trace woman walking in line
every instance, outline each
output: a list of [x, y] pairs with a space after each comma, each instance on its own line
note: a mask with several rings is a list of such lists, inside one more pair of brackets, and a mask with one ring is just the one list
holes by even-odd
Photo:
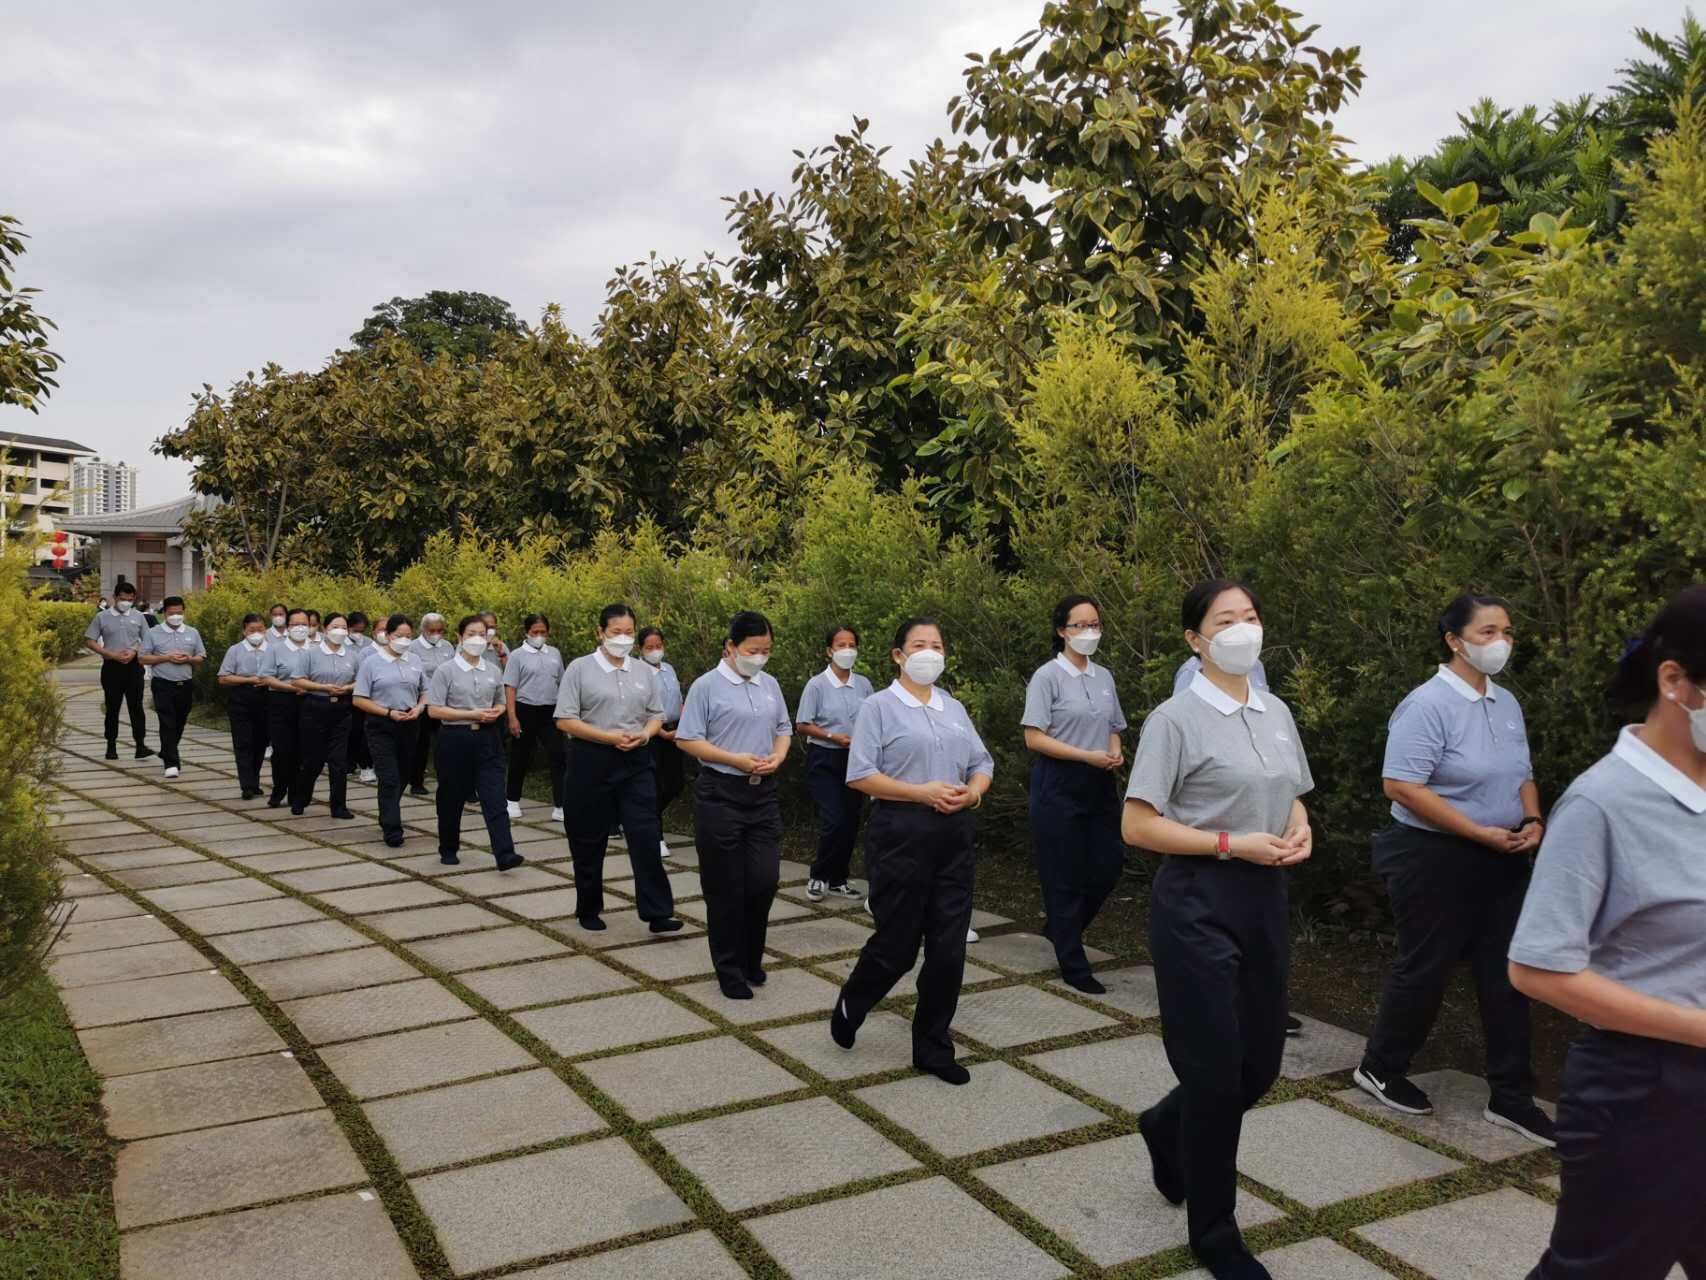
[[[351, 705], [350, 749], [350, 769], [361, 783], [373, 784], [376, 777], [366, 737], [367, 716]], [[355, 659], [357, 671], [375, 651], [375, 640], [368, 634], [370, 620], [364, 612], [355, 609], [348, 614], [347, 623], [348, 632], [347, 643]]]
[[1396, 921], [1398, 949], [1355, 1083], [1387, 1107], [1408, 1114], [1430, 1114], [1432, 1102], [1405, 1074], [1430, 1033], [1455, 966], [1466, 957], [1475, 980], [1485, 1037], [1490, 1095], [1484, 1118], [1541, 1145], [1554, 1145], [1553, 1121], [1533, 1102], [1529, 1002], [1509, 981], [1506, 958], [1528, 881], [1529, 854], [1540, 845], [1543, 827], [1522, 710], [1515, 696], [1491, 680], [1507, 665], [1514, 633], [1506, 604], [1495, 596], [1463, 595], [1450, 604], [1437, 625], [1448, 662], [1404, 699], [1391, 717], [1382, 775], [1394, 822], [1375, 836], [1373, 864], [1387, 885]]
[[1056, 605], [1052, 619], [1054, 657], [1032, 674], [1022, 717], [1026, 747], [1034, 754], [1029, 799], [1034, 856], [1042, 886], [1047, 936], [1054, 946], [1064, 982], [1085, 994], [1105, 994], [1106, 988], [1091, 972], [1082, 937], [1123, 872], [1123, 852], [1119, 836], [1120, 801], [1114, 774], [1125, 764], [1121, 736], [1126, 724], [1111, 673], [1091, 660], [1102, 639], [1102, 626], [1097, 602], [1089, 596], [1068, 596]]
[[291, 814], [303, 815], [323, 768], [328, 775], [330, 812], [334, 818], [353, 820], [356, 815], [346, 806], [351, 701], [358, 667], [355, 653], [348, 643], [347, 616], [335, 611], [326, 616], [321, 640], [305, 647], [300, 673], [292, 682], [306, 694], [301, 704], [300, 737], [300, 762], [291, 796]]
[[1258, 602], [1248, 587], [1218, 579], [1198, 584], [1186, 596], [1180, 615], [1186, 640], [1203, 664], [1188, 686], [1148, 715], [1135, 752], [1122, 820], [1124, 842], [1165, 856], [1151, 890], [1150, 937], [1167, 1058], [1180, 1084], [1139, 1118], [1157, 1189], [1171, 1204], [1187, 1203], [1189, 1247], [1217, 1280], [1268, 1280], [1270, 1273], [1246, 1248], [1234, 1216], [1237, 1155], [1243, 1114], [1265, 1094], [1278, 1075], [1284, 1045], [1289, 948], [1285, 870], [1309, 858], [1313, 838], [1302, 797], [1314, 784], [1291, 712], [1275, 695], [1255, 689], [1249, 679], [1264, 641]]
[[1518, 989], [1587, 1024], [1569, 1051], [1556, 1121], [1563, 1190], [1550, 1243], [1529, 1280], [1663, 1280], [1677, 1263], [1691, 1280], [1706, 1276], [1706, 1217], [1701, 1210], [1706, 1177], [1706, 586], [1696, 585], [1671, 601], [1619, 662], [1615, 699], [1645, 718], [1623, 729], [1611, 752], [1574, 781], [1554, 809], [1509, 951], [1510, 979]]
[[648, 743], [662, 725], [662, 708], [654, 668], [632, 657], [636, 641], [634, 614], [625, 604], [610, 604], [599, 614], [597, 649], [572, 661], [562, 676], [554, 711], [557, 730], [569, 737], [565, 768], [576, 784], [566, 799], [564, 822], [574, 864], [577, 918], [584, 930], [603, 931], [603, 870], [611, 826], [619, 821], [624, 829], [633, 870], [637, 914], [656, 933], [676, 932], [683, 926], [674, 916], [673, 894], [661, 861], [654, 772]]
[[406, 614], [391, 614], [385, 624], [386, 644], [375, 647], [358, 670], [353, 700], [358, 713], [363, 717], [371, 746], [378, 789], [379, 821], [387, 847], [400, 847], [405, 839], [400, 808], [402, 791], [411, 769], [413, 749], [418, 736], [417, 723], [425, 711], [427, 682], [424, 672], [412, 653], [413, 627]]
[[806, 739], [807, 785], [818, 813], [819, 838], [806, 889], [808, 899], [816, 903], [830, 896], [858, 901], [864, 895], [848, 881], [864, 805], [864, 795], [847, 785], [848, 750], [859, 707], [873, 692], [869, 679], [853, 671], [858, 655], [858, 634], [852, 627], [839, 625], [830, 627], [824, 640], [828, 666], [805, 683], [796, 717], [796, 731]]
[[228, 689], [228, 712], [236, 769], [243, 801], [263, 795], [259, 774], [268, 743], [268, 694], [265, 671], [268, 666], [266, 621], [258, 613], [248, 613], [242, 620], [243, 638], [228, 648], [217, 671], [217, 682]]
[[458, 865], [463, 804], [477, 794], [498, 871], [507, 871], [525, 861], [515, 850], [504, 795], [505, 774], [501, 722], [506, 713], [501, 670], [484, 656], [487, 648], [486, 626], [478, 615], [467, 615], [457, 624], [457, 653], [439, 666], [427, 685], [427, 714], [443, 726], [438, 741], [438, 785], [436, 803], [440, 863]]
[[549, 643], [550, 623], [546, 615], [534, 613], [523, 618], [524, 644], [514, 651], [503, 671], [509, 735], [513, 739], [508, 768], [507, 811], [512, 821], [523, 816], [520, 804], [526, 776], [536, 746], [544, 746], [553, 799], [552, 822], [564, 820], [564, 741], [554, 724], [554, 709], [565, 668], [559, 649]]
[[665, 659], [665, 637], [658, 627], [648, 626], [640, 629], [638, 636], [640, 656], [656, 672], [663, 719], [661, 727], [651, 740], [650, 747], [654, 765], [657, 791], [657, 807], [660, 829], [660, 856], [668, 857], [668, 846], [661, 836], [662, 817], [684, 788], [684, 761], [682, 753], [675, 744], [675, 735], [682, 712], [683, 696], [676, 669]]
[[695, 831], [707, 916], [708, 943], [720, 988], [726, 999], [747, 1000], [767, 979], [762, 962], [770, 908], [778, 885], [782, 826], [776, 778], [793, 733], [780, 685], [764, 671], [774, 645], [771, 624], [762, 614], [745, 610], [731, 619], [718, 665], [695, 680], [688, 693], [676, 735], [677, 746], [702, 764], [695, 782]]
[[301, 759], [301, 708], [306, 692], [294, 682], [305, 671], [310, 626], [306, 609], [288, 609], [286, 638], [282, 642], [270, 644], [265, 649], [266, 664], [263, 669], [267, 691], [268, 732], [271, 749], [272, 785], [267, 807], [276, 808], [284, 804], [295, 782]]
[[[446, 620], [443, 614], [428, 611], [420, 619], [420, 631], [411, 649], [429, 682], [442, 664], [453, 659], [457, 646], [446, 638]], [[439, 730], [440, 721], [428, 715], [420, 718], [418, 738], [415, 744], [412, 769], [409, 777], [411, 797], [424, 798], [430, 794], [425, 785], [425, 773], [432, 760], [434, 746]]]

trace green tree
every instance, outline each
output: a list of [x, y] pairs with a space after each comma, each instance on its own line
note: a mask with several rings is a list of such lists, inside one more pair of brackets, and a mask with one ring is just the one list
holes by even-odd
[[1632, 59], [1623, 64], [1609, 102], [1610, 115], [1644, 148], [1654, 138], [1677, 127], [1676, 103], [1682, 101], [1698, 105], [1706, 96], [1706, 31], [1691, 10], [1685, 13], [1681, 30], [1673, 37], [1637, 27], [1635, 37], [1653, 57]]
[[520, 334], [528, 327], [516, 318], [509, 304], [501, 298], [480, 292], [435, 290], [416, 298], [393, 297], [389, 303], [378, 305], [351, 339], [357, 350], [371, 350], [387, 335], [400, 335], [427, 358], [442, 352], [458, 358], [483, 358], [493, 351], [499, 334]]
[[25, 236], [15, 218], [0, 213], [0, 405], [17, 405], [34, 412], [57, 385], [53, 375], [60, 366], [60, 357], [48, 347], [54, 323], [35, 309], [34, 296], [39, 290], [14, 285], [13, 274], [17, 261], [25, 251]]

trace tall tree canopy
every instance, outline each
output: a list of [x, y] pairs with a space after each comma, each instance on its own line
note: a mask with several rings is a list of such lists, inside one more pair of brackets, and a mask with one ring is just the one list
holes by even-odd
[[390, 335], [400, 335], [420, 353], [429, 357], [442, 352], [455, 357], [484, 358], [492, 353], [500, 334], [523, 334], [528, 326], [517, 319], [508, 303], [501, 298], [478, 292], [434, 290], [419, 298], [394, 297], [389, 303], [378, 305], [351, 339], [357, 350], [370, 350]]
[[53, 375], [60, 366], [60, 357], [48, 347], [50, 333], [56, 326], [36, 309], [34, 303], [35, 288], [15, 286], [13, 275], [17, 261], [25, 251], [25, 237], [16, 218], [0, 213], [0, 405], [17, 405], [34, 412], [57, 385]]

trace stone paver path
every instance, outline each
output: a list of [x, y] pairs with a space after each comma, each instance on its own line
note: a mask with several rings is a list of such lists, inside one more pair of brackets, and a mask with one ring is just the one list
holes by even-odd
[[[1059, 983], [1043, 940], [982, 912], [955, 1031], [973, 1083], [959, 1090], [911, 1072], [907, 1023], [914, 987], [905, 979], [849, 1054], [828, 1041], [826, 1014], [870, 925], [862, 910], [805, 901], [802, 866], [787, 862], [770, 938], [769, 983], [748, 1004], [723, 1001], [710, 974], [691, 840], [672, 837], [673, 878], [689, 930], [660, 941], [635, 918], [627, 858], [613, 849], [606, 933], [578, 928], [566, 841], [531, 802], [517, 830], [528, 865], [505, 875], [492, 870], [476, 814], [467, 816], [462, 867], [437, 865], [432, 802], [407, 801], [408, 843], [392, 850], [379, 841], [372, 788], [351, 786], [357, 821], [337, 822], [318, 804], [302, 818], [239, 799], [225, 735], [193, 727], [185, 736], [183, 777], [166, 783], [156, 761], [103, 761], [98, 692], [76, 666], [61, 672], [69, 722], [55, 802], [72, 918], [49, 964], [91, 1064], [105, 1080], [110, 1132], [121, 1141], [115, 1190], [124, 1279], [388, 1280], [499, 1275], [564, 1280], [663, 1275], [791, 1275], [799, 1280], [1199, 1275], [1185, 1250], [1185, 1216], [1154, 1194], [1134, 1117], [1171, 1086], [1150, 970], [1097, 954], [1108, 996], [1088, 1000]], [[1285, 1078], [1245, 1123], [1238, 1216], [1280, 1280], [1430, 1276], [1520, 1280], [1540, 1252], [1553, 1211], [1555, 1161], [1478, 1120], [1485, 1085], [1461, 1074], [1429, 1079], [1443, 1112], [1429, 1123], [1394, 1124], [1345, 1087], [1361, 1041], [1344, 1030], [1313, 1022], [1288, 1049]]]

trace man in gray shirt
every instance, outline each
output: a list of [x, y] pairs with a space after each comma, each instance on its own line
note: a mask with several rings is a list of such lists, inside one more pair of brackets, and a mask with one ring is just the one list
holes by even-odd
[[97, 612], [85, 632], [86, 646], [103, 659], [100, 676], [105, 705], [106, 760], [118, 759], [117, 742], [120, 704], [127, 708], [135, 746], [135, 759], [146, 759], [154, 753], [145, 745], [146, 721], [143, 705], [144, 671], [139, 659], [148, 626], [141, 612], [135, 608], [135, 587], [121, 580], [115, 589], [113, 606]]
[[147, 631], [139, 657], [142, 664], [152, 669], [152, 690], [159, 728], [164, 776], [170, 780], [180, 775], [179, 745], [193, 699], [193, 670], [206, 660], [206, 648], [199, 633], [184, 622], [185, 605], [181, 597], [171, 595], [162, 604], [162, 623]]

